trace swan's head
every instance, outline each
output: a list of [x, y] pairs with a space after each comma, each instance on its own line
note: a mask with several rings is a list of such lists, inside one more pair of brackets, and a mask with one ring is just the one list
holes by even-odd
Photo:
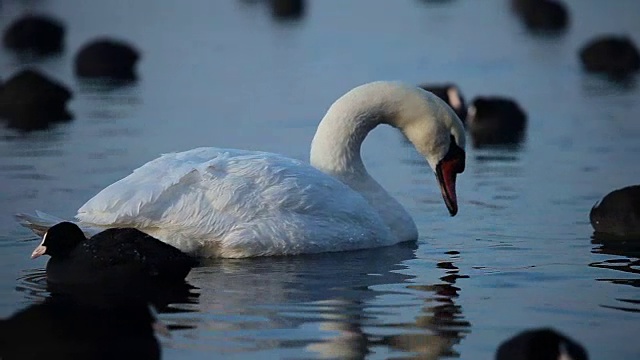
[[356, 87], [334, 102], [321, 122], [312, 143], [310, 160], [312, 165], [321, 170], [348, 181], [356, 174], [366, 173], [359, 154], [361, 144], [368, 132], [381, 123], [385, 123], [400, 129], [430, 165], [436, 176], [446, 205], [452, 217], [457, 213], [456, 180], [457, 174], [463, 172], [465, 165], [465, 131], [461, 121], [449, 105], [432, 93], [417, 87], [397, 82], [377, 81]]
[[465, 167], [465, 145], [466, 141], [464, 127], [461, 121], [449, 105], [432, 93], [419, 88], [411, 88], [412, 95], [407, 94], [395, 114], [395, 124], [413, 144], [419, 153], [423, 155], [435, 174], [444, 200], [451, 216], [455, 216], [458, 210], [456, 190], [456, 180], [457, 174], [462, 173]]

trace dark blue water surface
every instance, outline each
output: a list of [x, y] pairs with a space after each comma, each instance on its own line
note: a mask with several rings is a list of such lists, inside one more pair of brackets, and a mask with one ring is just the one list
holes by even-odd
[[[352, 87], [372, 80], [397, 79], [413, 83], [455, 81], [468, 99], [478, 95], [505, 95], [517, 99], [530, 116], [527, 137], [519, 149], [467, 149], [467, 171], [458, 180], [459, 215], [449, 217], [430, 169], [392, 128], [377, 128], [365, 142], [362, 153], [369, 170], [412, 213], [421, 234], [418, 242], [384, 249], [297, 257], [212, 261], [190, 273], [187, 282], [199, 288], [196, 303], [172, 305], [180, 311], [159, 314], [166, 323], [186, 327], [161, 340], [164, 359], [249, 358], [401, 357], [490, 359], [499, 343], [522, 329], [550, 325], [584, 344], [593, 359], [638, 359], [640, 346], [635, 339], [640, 328], [640, 250], [633, 244], [593, 240], [587, 212], [596, 201], [613, 189], [640, 182], [640, 91], [635, 78], [621, 85], [582, 71], [575, 51], [590, 38], [601, 33], [626, 33], [640, 43], [640, 1], [566, 0], [572, 14], [570, 29], [562, 36], [535, 36], [527, 32], [511, 12], [507, 0], [440, 1], [326, 0], [311, 1], [301, 22], [274, 22], [266, 6], [258, 1], [156, 1], [18, 0], [1, 2], [0, 19], [3, 28], [18, 15], [31, 10], [55, 15], [67, 24], [66, 50], [61, 56], [30, 63], [69, 86], [75, 92], [70, 107], [76, 119], [46, 131], [23, 134], [0, 128], [0, 316], [4, 317], [46, 296], [43, 271], [46, 259], [29, 260], [38, 238], [15, 223], [13, 213], [40, 210], [69, 219], [97, 191], [162, 153], [202, 146], [229, 147], [277, 152], [305, 160], [315, 128], [330, 103]], [[73, 55], [87, 40], [106, 33], [136, 44], [143, 53], [137, 84], [109, 91], [97, 91], [78, 82], [72, 74]], [[0, 77], [5, 79], [24, 65], [23, 61], [4, 51], [0, 56]]]

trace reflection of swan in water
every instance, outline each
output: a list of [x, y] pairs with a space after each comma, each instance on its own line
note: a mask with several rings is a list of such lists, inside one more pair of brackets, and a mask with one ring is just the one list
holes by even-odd
[[[204, 267], [194, 268], [188, 278], [188, 282], [200, 289], [202, 306], [215, 305], [223, 305], [230, 309], [234, 308], [241, 309], [253, 305], [258, 301], [263, 304], [277, 305], [282, 304], [311, 304], [329, 299], [340, 299], [358, 301], [377, 295], [370, 287], [382, 284], [392, 284], [405, 282], [410, 276], [394, 272], [406, 267], [400, 263], [414, 257], [415, 243], [410, 242], [383, 248], [361, 250], [350, 252], [326, 253], [292, 256], [239, 259], [212, 259], [203, 263]], [[225, 292], [223, 296], [218, 292]]]
[[[469, 324], [461, 318], [461, 309], [453, 302], [458, 290], [454, 285], [457, 278], [457, 268], [448, 266], [440, 284], [429, 286], [421, 286], [409, 283], [414, 276], [401, 273], [407, 267], [402, 263], [414, 258], [415, 243], [404, 243], [392, 247], [351, 252], [290, 257], [261, 258], [240, 260], [220, 259], [211, 261], [208, 267], [197, 268], [190, 274], [189, 281], [201, 289], [200, 308], [206, 315], [206, 320], [200, 320], [197, 331], [178, 341], [197, 342], [185, 346], [203, 348], [207, 351], [265, 351], [276, 348], [283, 352], [295, 350], [297, 358], [301, 347], [312, 357], [339, 358], [364, 358], [368, 353], [388, 350], [394, 352], [416, 351], [422, 354], [454, 354], [452, 347], [463, 338]], [[413, 318], [412, 322], [392, 321], [406, 316]], [[429, 305], [419, 310], [423, 302], [415, 298], [422, 298]]]
[[[367, 319], [363, 317], [363, 304], [352, 301], [337, 300], [325, 303], [326, 312], [322, 315], [323, 319], [320, 323], [319, 329], [325, 332], [329, 332], [334, 335], [320, 341], [311, 343], [305, 347], [306, 350], [319, 355], [320, 358], [345, 359], [361, 359], [371, 352], [370, 347], [373, 345], [369, 335], [364, 332], [362, 328], [363, 324]], [[335, 313], [338, 310], [346, 313]], [[355, 313], [350, 313], [355, 309]]]
[[[426, 359], [438, 359], [444, 356], [459, 357], [458, 353], [453, 349], [469, 331], [470, 323], [462, 318], [462, 312], [461, 307], [453, 302], [453, 298], [457, 296], [458, 288], [446, 282], [433, 285], [408, 287], [429, 293], [427, 302], [436, 302], [436, 305], [427, 306], [422, 309], [423, 313], [415, 318], [411, 323], [384, 324], [378, 325], [368, 317], [348, 311], [346, 315], [327, 314], [326, 319], [321, 322], [321, 329], [325, 331], [334, 331], [336, 335], [325, 340], [308, 345], [305, 349], [318, 353], [323, 358], [358, 359], [364, 358], [376, 348], [387, 347], [393, 351], [398, 351], [416, 353], [415, 358]], [[363, 329], [363, 327], [376, 327], [376, 325], [386, 333], [391, 329], [398, 329], [399, 334], [378, 336]], [[332, 307], [352, 310], [356, 308], [362, 308], [362, 304], [337, 301], [327, 305]]]
[[412, 277], [400, 272], [406, 268], [403, 262], [415, 257], [416, 243], [408, 242], [389, 247], [338, 253], [327, 253], [289, 257], [268, 257], [245, 259], [212, 259], [203, 267], [193, 269], [187, 279], [191, 284], [200, 288], [199, 307], [204, 316], [195, 320], [198, 330], [185, 335], [180, 341], [188, 342], [187, 346], [218, 352], [255, 351], [278, 348], [287, 349], [305, 347], [328, 335], [322, 328], [327, 321], [343, 324], [358, 323], [360, 317], [364, 322], [374, 321], [377, 313], [385, 310], [386, 303], [379, 305], [384, 296], [395, 292], [385, 290], [386, 287], [399, 288]]
[[[628, 285], [636, 288], [640, 288], [640, 239], [634, 240], [622, 240], [619, 238], [598, 233], [594, 233], [591, 241], [594, 246], [592, 253], [597, 254], [612, 255], [616, 258], [610, 258], [600, 261], [590, 263], [588, 266], [603, 269], [616, 270], [627, 274], [626, 276], [617, 278], [597, 278], [596, 281], [604, 281], [619, 285]], [[627, 299], [617, 298], [617, 300], [625, 304], [621, 306], [601, 305], [602, 307], [631, 312], [640, 312], [640, 300], [636, 299]], [[635, 273], [635, 278], [629, 277]]]
[[[454, 299], [458, 297], [460, 288], [455, 286], [457, 279], [469, 277], [465, 275], [460, 275], [459, 270], [452, 261], [442, 261], [437, 264], [438, 268], [445, 269], [446, 275], [440, 277], [441, 283], [430, 285], [411, 285], [409, 288], [426, 292], [430, 294], [425, 301], [430, 305], [423, 308], [423, 314], [415, 318], [414, 324], [405, 324], [405, 328], [411, 327], [429, 331], [424, 333], [401, 334], [383, 338], [382, 343], [387, 344], [393, 348], [416, 353], [416, 358], [425, 359], [438, 359], [444, 356], [449, 357], [457, 357], [461, 356], [452, 348], [461, 341], [470, 330], [471, 324], [463, 318], [461, 306], [455, 304]], [[454, 252], [452, 258], [457, 259], [457, 252]]]

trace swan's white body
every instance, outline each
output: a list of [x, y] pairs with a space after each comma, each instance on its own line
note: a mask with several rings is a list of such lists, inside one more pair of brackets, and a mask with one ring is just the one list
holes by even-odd
[[[209, 257], [242, 257], [309, 253], [358, 249], [389, 245], [417, 239], [418, 231], [408, 212], [368, 174], [360, 158], [360, 146], [368, 132], [380, 123], [387, 123], [401, 129], [434, 168], [449, 146], [447, 136], [452, 135], [464, 148], [464, 134], [461, 122], [447, 105], [435, 96], [420, 89], [391, 82], [377, 82], [361, 86], [349, 92], [333, 104], [320, 124], [312, 144], [310, 164], [272, 153], [216, 148], [200, 148], [178, 153], [166, 154], [142, 166], [126, 177], [105, 188], [78, 210], [79, 225], [90, 235], [100, 229], [108, 227], [134, 227], [194, 255]], [[37, 230], [37, 217], [22, 222]]]
[[107, 187], [79, 209], [77, 217], [82, 223], [97, 224], [113, 224], [136, 227], [185, 251], [196, 254], [235, 257], [332, 251], [393, 244], [396, 240], [380, 217], [361, 195], [339, 181], [302, 162], [271, 153], [211, 148], [198, 148], [186, 152], [167, 154], [144, 165], [125, 178]]

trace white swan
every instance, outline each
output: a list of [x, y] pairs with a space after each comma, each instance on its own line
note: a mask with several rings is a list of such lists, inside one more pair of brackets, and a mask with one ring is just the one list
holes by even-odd
[[[465, 138], [463, 125], [451, 108], [436, 96], [419, 88], [395, 82], [378, 81], [357, 87], [345, 94], [332, 105], [320, 123], [311, 145], [310, 164], [272, 153], [216, 148], [198, 148], [183, 152], [166, 154], [145, 164], [126, 177], [105, 188], [81, 207], [75, 217], [88, 236], [107, 227], [134, 227], [192, 254], [207, 257], [243, 257], [308, 253], [349, 250], [383, 246], [417, 239], [418, 231], [408, 212], [368, 174], [360, 156], [360, 147], [368, 132], [380, 124], [388, 124], [402, 131], [435, 172], [444, 200], [452, 216], [458, 213], [455, 186], [456, 175], [465, 169]], [[37, 212], [36, 216], [17, 214], [21, 223], [40, 234], [59, 219]]]

